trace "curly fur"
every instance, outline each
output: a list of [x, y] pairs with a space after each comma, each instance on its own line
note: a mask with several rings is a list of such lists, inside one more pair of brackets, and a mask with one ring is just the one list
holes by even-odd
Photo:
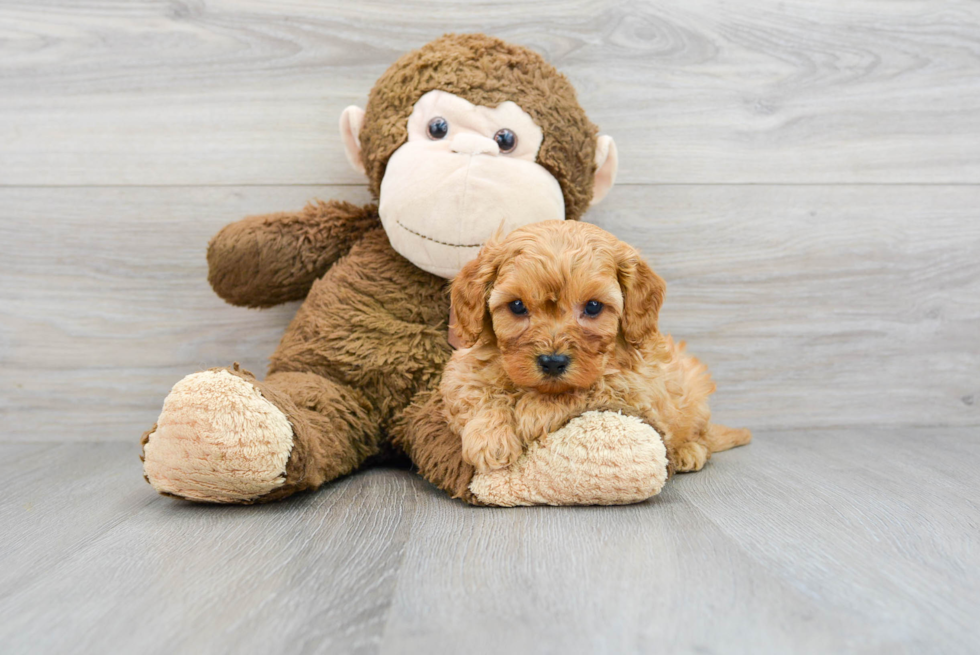
[[[450, 427], [462, 439], [463, 457], [481, 473], [512, 465], [527, 445], [561, 427], [572, 418], [590, 410], [624, 411], [640, 417], [662, 433], [669, 458], [678, 472], [700, 470], [713, 451], [749, 442], [750, 433], [710, 425], [709, 396], [716, 389], [705, 365], [685, 352], [684, 345], [657, 331], [657, 316], [665, 294], [665, 282], [643, 261], [636, 250], [594, 225], [549, 220], [517, 229], [501, 241], [489, 243], [455, 280], [451, 291], [460, 334], [469, 347], [457, 351], [447, 365], [440, 386]], [[558, 376], [546, 374], [537, 363], [541, 355], [566, 355], [571, 363]], [[583, 311], [588, 301], [602, 302], [602, 309], [594, 318]], [[510, 303], [521, 300], [527, 314], [515, 314]]]

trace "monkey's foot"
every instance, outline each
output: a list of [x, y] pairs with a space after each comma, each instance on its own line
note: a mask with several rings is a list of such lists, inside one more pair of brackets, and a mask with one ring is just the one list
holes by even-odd
[[285, 483], [287, 463], [293, 446], [293, 430], [285, 414], [274, 404], [264, 397], [248, 378], [236, 371], [216, 369], [189, 375], [176, 384], [167, 397], [156, 425], [143, 436], [144, 473], [149, 483], [161, 493], [195, 501], [222, 503], [248, 503], [268, 494]]
[[537, 505], [614, 505], [641, 502], [659, 493], [668, 478], [666, 449], [660, 436], [651, 426], [636, 418], [609, 411], [591, 411], [578, 417], [544, 439], [532, 443], [516, 463], [509, 468], [475, 474], [469, 486], [470, 491], [481, 504], [500, 506]]

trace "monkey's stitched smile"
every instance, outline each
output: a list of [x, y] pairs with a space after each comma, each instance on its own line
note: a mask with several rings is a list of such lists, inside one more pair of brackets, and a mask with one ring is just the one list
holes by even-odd
[[414, 235], [432, 242], [447, 246], [461, 248], [481, 248], [484, 243], [470, 244], [458, 244], [450, 243], [436, 239], [420, 233], [405, 226], [400, 220], [396, 219], [396, 223], [404, 230]]

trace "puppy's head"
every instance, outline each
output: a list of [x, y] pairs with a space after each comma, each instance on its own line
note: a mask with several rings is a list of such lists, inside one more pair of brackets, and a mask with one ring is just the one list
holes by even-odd
[[592, 386], [602, 374], [610, 353], [618, 343], [636, 348], [657, 331], [657, 316], [665, 294], [665, 285], [633, 248], [592, 224], [568, 221], [545, 221], [514, 230], [505, 238], [488, 241], [477, 258], [466, 265], [452, 283], [452, 302], [456, 317], [456, 329], [464, 348], [480, 342], [497, 343], [506, 373], [516, 385], [552, 394]]

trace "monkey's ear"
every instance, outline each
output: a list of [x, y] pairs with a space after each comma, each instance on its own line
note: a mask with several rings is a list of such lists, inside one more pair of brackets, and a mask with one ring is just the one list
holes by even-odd
[[465, 265], [453, 280], [451, 291], [451, 304], [456, 323], [451, 326], [459, 340], [461, 348], [472, 347], [480, 337], [489, 314], [487, 305], [489, 292], [496, 277], [497, 269], [496, 257], [490, 251], [492, 244], [487, 244], [476, 258]]
[[589, 206], [597, 204], [603, 199], [614, 184], [618, 169], [618, 155], [615, 143], [609, 135], [602, 135], [597, 138], [595, 159], [597, 166], [594, 183], [593, 196]]
[[666, 284], [639, 255], [635, 249], [625, 245], [619, 263], [619, 281], [624, 297], [621, 324], [624, 337], [633, 346], [638, 347], [650, 336], [658, 331], [658, 315], [666, 294]]
[[342, 112], [339, 123], [341, 137], [344, 145], [346, 157], [351, 166], [360, 173], [365, 174], [366, 170], [361, 158], [361, 146], [359, 140], [359, 133], [363, 124], [365, 111], [357, 106], [351, 105]]

